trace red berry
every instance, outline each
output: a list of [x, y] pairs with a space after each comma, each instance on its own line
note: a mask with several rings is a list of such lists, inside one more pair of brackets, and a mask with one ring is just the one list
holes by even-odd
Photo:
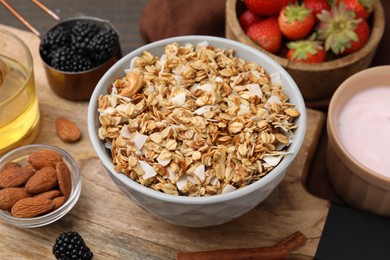
[[255, 14], [249, 10], [246, 10], [241, 14], [239, 18], [239, 22], [243, 30], [246, 31], [249, 27], [251, 25], [261, 20], [260, 19], [256, 14]]
[[309, 9], [311, 9], [313, 13], [316, 18], [317, 19], [316, 15], [320, 13], [323, 10], [328, 10], [328, 11], [332, 8], [327, 0], [303, 0], [304, 5]]
[[266, 50], [270, 52], [275, 53], [281, 48], [282, 40], [282, 35], [280, 31], [278, 26], [278, 22], [276, 17], [270, 17], [260, 21], [250, 26], [247, 31], [247, 35], [255, 42], [260, 46]]
[[315, 22], [315, 18], [311, 10], [302, 5], [288, 5], [281, 10], [278, 20], [279, 26], [282, 33], [285, 37], [292, 40], [296, 40], [305, 38], [312, 30], [314, 26]]
[[258, 15], [265, 16], [277, 16], [282, 8], [290, 3], [294, 3], [297, 1], [295, 0], [244, 0], [244, 3], [249, 10]]
[[353, 10], [355, 13], [357, 18], [367, 19], [370, 15], [373, 9], [375, 2], [375, 0], [337, 0], [338, 5], [339, 4], [342, 2], [343, 2], [347, 10]]
[[324, 62], [326, 59], [326, 52], [324, 48], [321, 44], [320, 42], [311, 40], [300, 40], [302, 41], [297, 41], [288, 43], [287, 46], [289, 49], [285, 57], [289, 60], [297, 62], [311, 63], [315, 63]]
[[358, 40], [356, 41], [351, 41], [351, 45], [348, 49], [347, 47], [342, 54], [348, 54], [356, 51], [362, 48], [367, 41], [368, 39], [370, 29], [368, 24], [365, 20], [361, 20], [361, 22], [360, 22], [355, 30], [356, 36], [357, 34]]

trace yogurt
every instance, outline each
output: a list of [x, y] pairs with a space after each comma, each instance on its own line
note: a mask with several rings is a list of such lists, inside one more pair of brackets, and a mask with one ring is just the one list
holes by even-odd
[[363, 165], [376, 172], [390, 178], [390, 86], [378, 86], [361, 91], [353, 96], [345, 105], [339, 117], [338, 123], [341, 141], [350, 154]]

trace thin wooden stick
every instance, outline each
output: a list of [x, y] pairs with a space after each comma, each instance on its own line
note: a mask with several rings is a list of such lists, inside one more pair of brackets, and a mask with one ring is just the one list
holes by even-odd
[[37, 0], [33, 0], [31, 1], [43, 10], [48, 14], [54, 18], [55, 20], [59, 21], [60, 19], [60, 17], [52, 11], [49, 9], [39, 1]]
[[18, 19], [31, 31], [36, 35], [39, 37], [40, 37], [40, 33], [29, 23], [13, 8], [4, 0], [0, 0], [0, 1], [14, 16]]

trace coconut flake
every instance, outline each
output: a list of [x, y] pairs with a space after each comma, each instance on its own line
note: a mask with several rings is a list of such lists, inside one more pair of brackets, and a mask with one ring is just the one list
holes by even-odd
[[270, 109], [271, 104], [276, 103], [280, 104], [282, 103], [280, 99], [279, 98], [279, 97], [273, 95], [273, 96], [270, 97], [267, 101], [264, 106], [265, 108]]
[[137, 56], [131, 59], [129, 69], [126, 69], [125, 72], [126, 74], [130, 72], [135, 68], [136, 68], [137, 61], [139, 57]]
[[216, 177], [211, 178], [210, 183], [212, 185], [216, 185], [218, 181], [218, 177], [214, 176]]
[[207, 41], [204, 41], [200, 43], [197, 45], [203, 48], [205, 48], [210, 45], [209, 44]]
[[161, 66], [161, 70], [160, 70], [159, 74], [164, 72], [166, 60], [167, 59], [167, 55], [165, 54], [163, 54], [160, 59]]
[[174, 183], [176, 178], [175, 177], [175, 173], [168, 168], [166, 168], [169, 175], [168, 176], [169, 180]]
[[193, 112], [193, 113], [198, 115], [202, 115], [211, 111], [211, 108], [215, 108], [217, 106], [210, 105], [206, 105], [201, 107], [200, 107]]
[[195, 184], [198, 184], [196, 180], [193, 176], [189, 175], [187, 175], [187, 180]]
[[181, 75], [173, 75], [174, 78], [178, 86], [179, 85], [180, 87], [183, 77]]
[[275, 166], [282, 160], [283, 156], [282, 154], [281, 154], [277, 156], [273, 155], [266, 155], [262, 158], [267, 164], [271, 166]]
[[109, 101], [111, 105], [111, 107], [115, 108], [116, 107], [118, 98], [116, 94], [111, 94], [108, 98]]
[[205, 165], [202, 164], [200, 165], [194, 170], [194, 174], [203, 182], [205, 179]]
[[213, 80], [216, 82], [222, 83], [223, 81], [224, 80], [220, 77], [218, 76]]
[[274, 73], [270, 74], [271, 81], [272, 83], [282, 85], [280, 73]]
[[176, 182], [176, 185], [179, 190], [181, 190], [185, 187], [187, 182], [187, 179], [186, 175], [181, 176]]
[[263, 94], [261, 89], [259, 85], [260, 84], [249, 84], [247, 85], [249, 92], [253, 95], [255, 95], [259, 97], [260, 98], [262, 98]]
[[110, 114], [110, 115], [114, 113], [116, 110], [115, 108], [111, 107], [107, 107], [106, 109], [101, 112], [101, 114]]
[[240, 104], [240, 108], [238, 112], [238, 115], [244, 115], [250, 113], [250, 109], [249, 106], [248, 106], [244, 104]]
[[213, 90], [213, 85], [210, 83], [206, 83], [202, 85], [198, 84], [194, 84], [191, 89], [193, 91], [198, 89], [208, 92], [212, 92]]
[[146, 135], [140, 134], [137, 130], [133, 135], [133, 139], [132, 137], [135, 146], [138, 152], [139, 151], [140, 151], [143, 146], [148, 138], [148, 136]]
[[110, 149], [111, 151], [112, 147], [112, 143], [110, 139], [106, 139], [108, 140], [104, 143], [105, 148]]
[[157, 175], [157, 173], [152, 166], [151, 166], [147, 163], [143, 161], [139, 160], [140, 167], [141, 167], [144, 172], [144, 175], [143, 173], [142, 178], [146, 180], [147, 179], [153, 177]]
[[186, 95], [183, 91], [183, 93], [181, 93], [175, 96], [170, 99], [173, 104], [177, 106], [181, 106], [185, 104], [186, 100]]
[[165, 166], [169, 164], [171, 160], [171, 158], [163, 159], [159, 158], [161, 157], [161, 153], [157, 158], [158, 163], [162, 165], [163, 166]]
[[132, 133], [128, 130], [128, 124], [127, 124], [123, 125], [123, 126], [120, 131], [121, 136], [125, 138], [130, 139], [132, 137]]
[[186, 70], [187, 66], [181, 63], [179, 64], [173, 69], [172, 68], [172, 72], [176, 75], [180, 75]]
[[222, 193], [222, 194], [230, 192], [235, 190], [237, 189], [233, 186], [229, 184], [228, 184], [223, 188]]

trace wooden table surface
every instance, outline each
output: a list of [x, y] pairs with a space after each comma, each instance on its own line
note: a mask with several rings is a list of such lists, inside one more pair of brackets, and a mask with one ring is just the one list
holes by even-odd
[[[211, 250], [229, 248], [268, 246], [282, 238], [298, 230], [308, 237], [306, 244], [293, 252], [294, 259], [311, 259], [316, 251], [329, 207], [329, 202], [310, 195], [303, 185], [324, 124], [324, 113], [308, 109], [308, 129], [303, 146], [294, 163], [279, 187], [261, 204], [252, 211], [237, 219], [223, 225], [207, 228], [186, 228], [165, 223], [149, 215], [124, 196], [111, 180], [103, 168], [89, 141], [86, 122], [88, 102], [74, 102], [63, 99], [55, 95], [49, 87], [38, 52], [39, 38], [27, 31], [25, 27], [4, 8], [0, 6], [0, 28], [15, 32], [27, 43], [33, 55], [35, 75], [41, 114], [40, 130], [35, 142], [56, 145], [70, 152], [77, 160], [80, 165], [83, 185], [80, 199], [74, 208], [60, 220], [48, 226], [34, 229], [22, 229], [0, 222], [0, 259], [53, 259], [51, 248], [57, 236], [62, 232], [72, 230], [79, 232], [94, 253], [94, 259], [174, 259], [177, 252]], [[144, 44], [138, 32], [138, 21], [142, 8], [147, 1], [135, 0], [131, 1], [117, 0], [107, 13], [102, 12], [108, 10], [106, 1], [81, 1], [55, 0], [57, 1], [41, 1], [64, 18], [80, 14], [103, 17], [110, 20], [120, 33], [123, 53], [126, 53]], [[27, 0], [8, 0], [29, 22], [42, 32], [54, 24], [52, 19]], [[58, 116], [65, 116], [76, 122], [82, 131], [82, 139], [76, 144], [64, 144], [55, 134], [54, 123]]]

